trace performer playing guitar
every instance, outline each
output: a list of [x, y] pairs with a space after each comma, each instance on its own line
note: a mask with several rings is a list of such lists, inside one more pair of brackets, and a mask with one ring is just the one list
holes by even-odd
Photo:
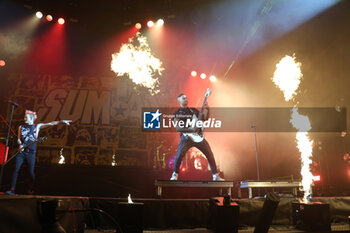
[[[192, 147], [196, 147], [205, 155], [207, 159], [212, 172], [213, 180], [216, 181], [221, 181], [225, 180], [221, 178], [217, 172], [217, 169], [213, 153], [208, 143], [205, 139], [201, 129], [191, 128], [180, 128], [177, 123], [176, 129], [180, 134], [180, 141], [178, 146], [177, 153], [175, 158], [173, 172], [172, 176], [169, 180], [177, 180], [178, 178], [179, 168], [182, 160], [188, 150]], [[206, 93], [204, 101], [200, 113], [197, 109], [188, 107], [188, 100], [186, 95], [182, 93], [177, 98], [180, 108], [174, 113], [175, 117], [174, 122], [181, 120], [185, 122], [191, 117], [196, 116], [200, 120], [201, 120], [204, 108], [206, 108], [208, 116], [209, 109], [206, 103], [207, 98], [211, 92], [209, 88]]]
[[32, 194], [33, 192], [35, 176], [34, 173], [35, 158], [36, 148], [36, 142], [38, 139], [39, 130], [47, 127], [56, 125], [60, 123], [64, 123], [68, 125], [70, 124], [71, 120], [66, 120], [56, 121], [45, 123], [34, 124], [35, 119], [36, 121], [37, 116], [35, 112], [26, 109], [24, 120], [26, 124], [19, 126], [18, 140], [17, 142], [21, 151], [16, 157], [16, 161], [15, 170], [14, 169], [11, 185], [11, 189], [6, 192], [6, 194], [13, 195], [15, 194], [15, 189], [18, 173], [22, 164], [24, 160], [27, 160], [30, 175], [32, 181], [30, 185], [29, 193]]

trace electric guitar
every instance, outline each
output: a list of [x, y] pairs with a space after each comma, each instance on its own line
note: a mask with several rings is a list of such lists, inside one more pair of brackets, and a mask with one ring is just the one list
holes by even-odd
[[22, 149], [17, 149], [19, 150], [4, 163], [6, 164], [14, 158], [21, 152], [27, 148], [31, 145], [37, 142], [40, 143], [41, 143], [47, 139], [47, 137], [41, 137], [37, 139], [38, 140], [33, 141], [26, 145], [27, 146], [22, 147]]
[[[183, 135], [187, 136], [193, 141], [198, 143], [204, 140], [204, 135], [203, 133], [204, 129], [204, 125], [201, 129], [199, 128], [195, 131], [197, 132], [189, 133], [183, 133]], [[198, 117], [194, 114], [192, 119], [196, 120], [194, 121], [196, 122], [202, 118], [205, 105], [207, 99], [211, 93], [211, 90], [208, 88], [205, 94], [205, 96], [200, 112]]]

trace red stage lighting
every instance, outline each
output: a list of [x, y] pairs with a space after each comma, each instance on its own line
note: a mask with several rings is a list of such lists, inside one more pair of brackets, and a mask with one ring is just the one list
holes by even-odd
[[65, 21], [63, 18], [59, 18], [58, 21], [59, 24], [62, 25], [66, 22]]
[[201, 79], [205, 79], [206, 78], [206, 74], [205, 73], [201, 73], [200, 77]]
[[313, 181], [316, 181], [314, 182], [319, 181], [321, 180], [321, 179], [320, 175], [316, 175], [318, 176], [313, 176]]
[[212, 75], [209, 77], [209, 79], [211, 82], [215, 82], [216, 80], [216, 76]]
[[52, 15], [47, 15], [46, 18], [47, 21], [52, 21], [53, 19]]
[[36, 16], [39, 20], [40, 19], [43, 17], [43, 13], [39, 11], [36, 12]]
[[183, 168], [181, 169], [183, 173], [184, 172], [186, 171], [186, 168]]
[[197, 72], [196, 71], [192, 71], [191, 74], [192, 77], [196, 77], [197, 76]]
[[141, 30], [142, 26], [140, 23], [136, 23], [135, 26], [135, 28], [139, 30], [140, 28]]
[[6, 62], [4, 60], [0, 60], [0, 67], [4, 67], [6, 64]]
[[154, 26], [154, 22], [150, 20], [150, 21], [147, 22], [147, 26], [150, 28]]

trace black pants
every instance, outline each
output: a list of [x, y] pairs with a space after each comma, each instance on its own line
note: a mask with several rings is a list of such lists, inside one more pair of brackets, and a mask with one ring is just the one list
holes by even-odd
[[205, 139], [202, 141], [198, 143], [192, 141], [188, 136], [183, 136], [182, 133], [180, 137], [181, 139], [178, 146], [177, 152], [174, 163], [174, 172], [179, 173], [179, 169], [181, 164], [181, 162], [186, 153], [191, 147], [195, 147], [199, 149], [206, 157], [208, 161], [210, 167], [213, 174], [217, 174], [217, 169], [213, 153], [208, 143]]
[[29, 173], [31, 177], [32, 186], [34, 183], [35, 177], [34, 173], [35, 159], [35, 151], [25, 152], [27, 151], [23, 151], [19, 153], [16, 158], [16, 163], [12, 178], [11, 187], [11, 189], [15, 189], [16, 184], [19, 171], [22, 165], [24, 160], [27, 160], [29, 172]]

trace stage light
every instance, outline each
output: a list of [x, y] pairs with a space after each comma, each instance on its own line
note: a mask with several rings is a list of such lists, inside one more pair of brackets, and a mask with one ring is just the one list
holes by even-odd
[[135, 26], [135, 28], [139, 30], [140, 28], [141, 30], [142, 26], [140, 23], [136, 23]]
[[4, 60], [0, 60], [0, 67], [4, 67], [6, 64], [6, 62]]
[[209, 79], [211, 82], [215, 82], [216, 80], [216, 76], [212, 75], [211, 75]]
[[53, 19], [52, 15], [47, 15], [46, 18], [46, 20], [50, 22], [50, 21], [54, 20]]
[[43, 13], [39, 11], [36, 12], [36, 16], [39, 20], [40, 19], [43, 17]]
[[186, 171], [186, 168], [183, 168], [181, 169], [183, 173], [184, 172]]
[[206, 78], [206, 74], [205, 73], [201, 73], [200, 77], [201, 79], [205, 79]]
[[192, 71], [191, 74], [192, 77], [196, 77], [197, 76], [197, 72], [196, 71]]
[[154, 22], [150, 20], [150, 21], [147, 22], [147, 26], [150, 28], [154, 26]]
[[316, 175], [318, 176], [313, 176], [313, 181], [316, 181], [314, 182], [319, 181], [321, 180], [321, 179], [320, 175]]
[[66, 22], [65, 21], [63, 18], [59, 18], [58, 21], [59, 24], [62, 25]]
[[158, 19], [157, 22], [158, 27], [159, 26], [163, 26], [164, 24], [164, 20], [162, 19]]

